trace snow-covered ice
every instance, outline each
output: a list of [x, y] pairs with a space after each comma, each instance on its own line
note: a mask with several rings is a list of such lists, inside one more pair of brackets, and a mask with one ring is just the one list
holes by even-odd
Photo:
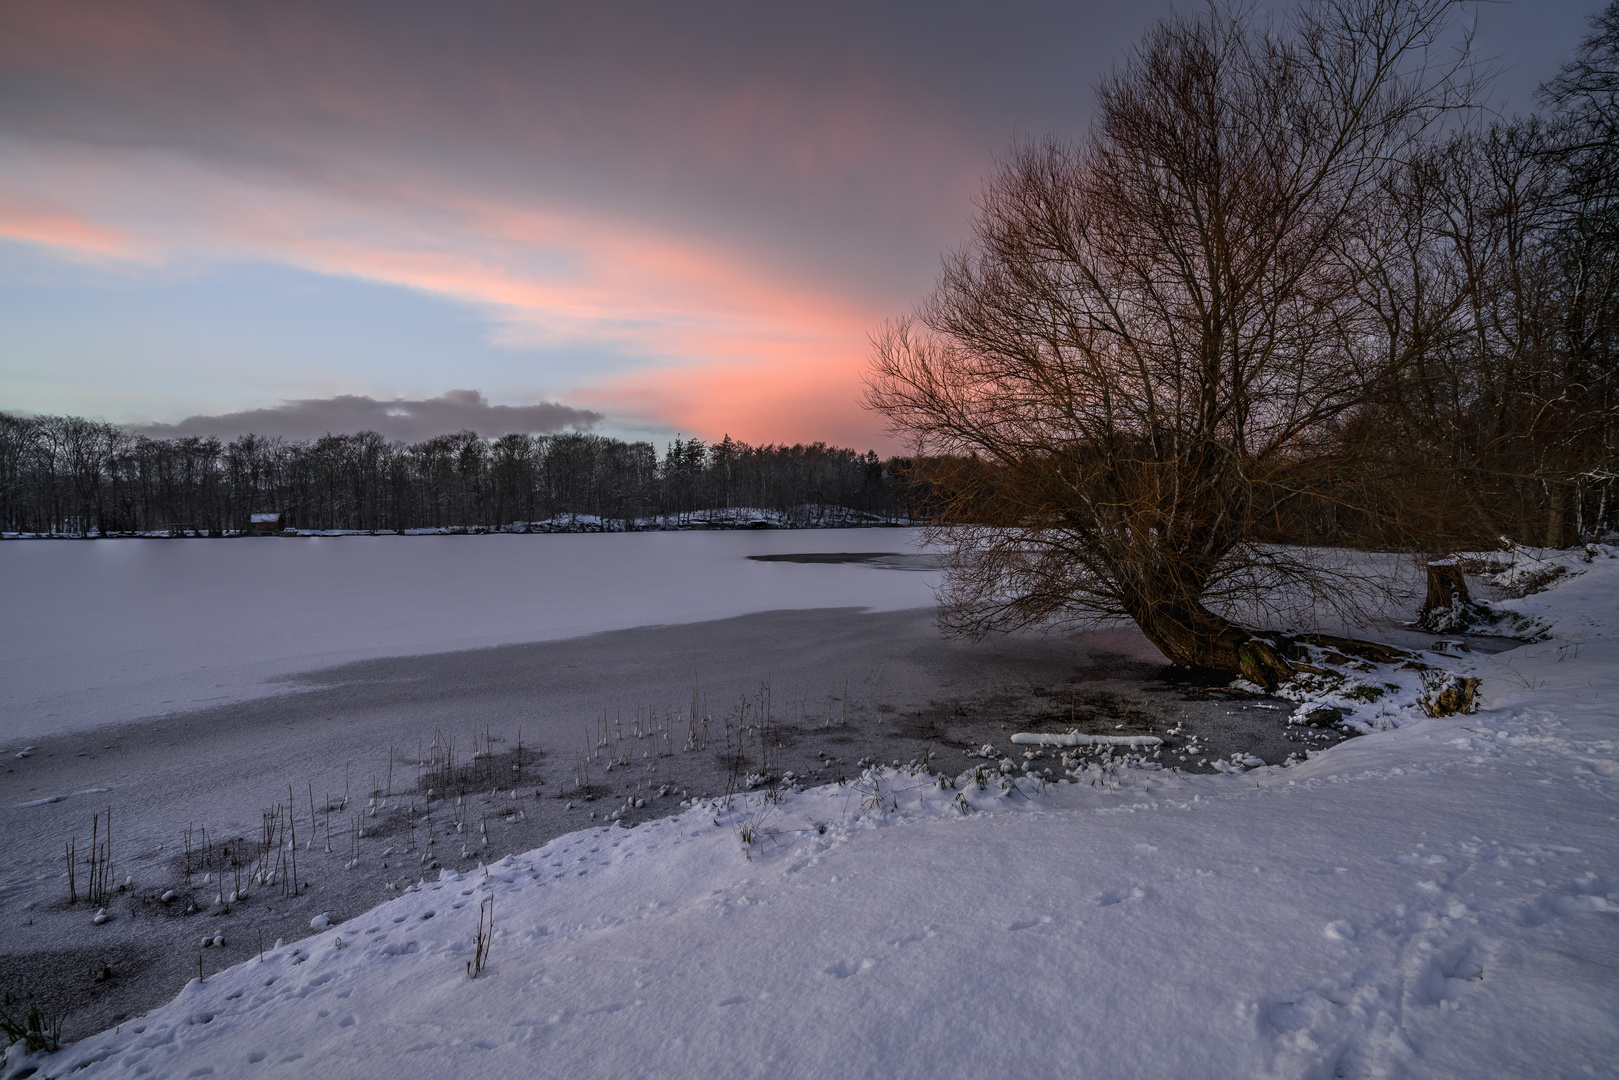
[[851, 607], [883, 611], [929, 606], [936, 574], [895, 572], [858, 564], [804, 567], [746, 557], [801, 552], [915, 552], [914, 530], [884, 529], [551, 535], [306, 537], [297, 539], [29, 541], [0, 542], [0, 702], [0, 739], [11, 741], [192, 709], [277, 691], [277, 676], [357, 660], [568, 638], [613, 629], [708, 620], [773, 609]]
[[[674, 819], [578, 832], [466, 875], [447, 872], [356, 918], [208, 977], [149, 1015], [30, 1062], [42, 1077], [323, 1075], [399, 1079], [452, 1075], [673, 1076], [1533, 1077], [1615, 1075], [1619, 1034], [1619, 552], [1608, 549], [1546, 593], [1514, 603], [1546, 627], [1547, 640], [1498, 655], [1462, 658], [1461, 672], [1484, 679], [1482, 712], [1438, 719], [1417, 715], [1291, 766], [1203, 776], [1096, 766], [1058, 786], [978, 770], [947, 781], [919, 771], [872, 769], [849, 782], [784, 795], [699, 803]], [[481, 904], [495, 900], [490, 967], [468, 979]]]

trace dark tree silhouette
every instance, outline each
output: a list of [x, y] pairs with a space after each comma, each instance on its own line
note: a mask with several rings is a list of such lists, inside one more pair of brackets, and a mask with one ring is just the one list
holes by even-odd
[[1325, 604], [1349, 597], [1322, 562], [1259, 543], [1262, 526], [1335, 464], [1334, 428], [1396, 383], [1420, 342], [1389, 331], [1365, 285], [1377, 247], [1387, 236], [1390, 185], [1438, 116], [1466, 100], [1468, 65], [1446, 43], [1449, 0], [1341, 0], [1301, 9], [1283, 29], [1264, 24], [1244, 9], [1211, 8], [1202, 18], [1174, 17], [1155, 25], [1121, 71], [1100, 86], [1093, 135], [1079, 147], [1022, 145], [984, 187], [971, 246], [948, 260], [939, 286], [913, 318], [892, 324], [877, 337], [867, 401], [927, 455], [943, 456], [932, 487], [944, 495], [936, 538], [953, 546], [942, 620], [969, 634], [1054, 619], [1080, 625], [1128, 617], [1174, 662], [1238, 671], [1267, 686], [1290, 674], [1282, 649], [1232, 616], [1242, 605], [1291, 592]]

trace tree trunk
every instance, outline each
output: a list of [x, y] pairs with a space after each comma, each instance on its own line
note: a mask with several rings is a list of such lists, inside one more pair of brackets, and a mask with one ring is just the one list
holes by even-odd
[[1446, 559], [1427, 562], [1427, 591], [1425, 600], [1419, 616], [1419, 622], [1426, 621], [1433, 612], [1453, 609], [1456, 605], [1469, 603], [1470, 597], [1465, 580], [1456, 559]]
[[1144, 634], [1172, 663], [1233, 672], [1271, 691], [1294, 674], [1294, 670], [1276, 646], [1238, 625], [1221, 618], [1198, 603], [1178, 600], [1140, 603], [1133, 617]]
[[1547, 548], [1560, 549], [1566, 545], [1565, 531], [1567, 512], [1567, 485], [1560, 481], [1547, 481], [1548, 509], [1547, 527], [1545, 544]]

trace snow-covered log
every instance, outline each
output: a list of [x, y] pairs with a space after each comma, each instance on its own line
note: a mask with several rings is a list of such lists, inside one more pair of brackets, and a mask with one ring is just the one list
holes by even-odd
[[1089, 735], [1071, 732], [1064, 734], [1015, 733], [1010, 739], [1014, 744], [1052, 746], [1091, 746], [1096, 745], [1119, 746], [1131, 748], [1148, 748], [1162, 746], [1162, 740], [1154, 736], [1133, 736]]

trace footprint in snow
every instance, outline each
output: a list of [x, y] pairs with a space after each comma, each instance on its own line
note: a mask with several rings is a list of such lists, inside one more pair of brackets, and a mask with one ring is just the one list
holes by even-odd
[[1143, 898], [1145, 893], [1140, 887], [1130, 887], [1108, 891], [1097, 897], [1098, 906], [1112, 906], [1124, 901]]
[[937, 928], [929, 927], [921, 931], [908, 934], [889, 941], [888, 945], [898, 948], [937, 936]]
[[1025, 930], [1042, 926], [1048, 924], [1053, 920], [1048, 916], [1042, 916], [1037, 918], [1017, 921], [1008, 926], [1007, 930], [1012, 932]]
[[1447, 950], [1432, 958], [1414, 981], [1414, 999], [1421, 1004], [1437, 1006], [1459, 997], [1466, 984], [1483, 980], [1485, 953], [1482, 943], [1472, 939], [1460, 946]]
[[1331, 940], [1342, 941], [1347, 941], [1352, 939], [1356, 936], [1356, 932], [1352, 924], [1345, 920], [1337, 920], [1325, 925], [1323, 932], [1324, 936]]
[[845, 961], [836, 963], [823, 969], [823, 973], [827, 974], [839, 979], [847, 978], [874, 966], [875, 960], [868, 958], [863, 958], [858, 961]]

